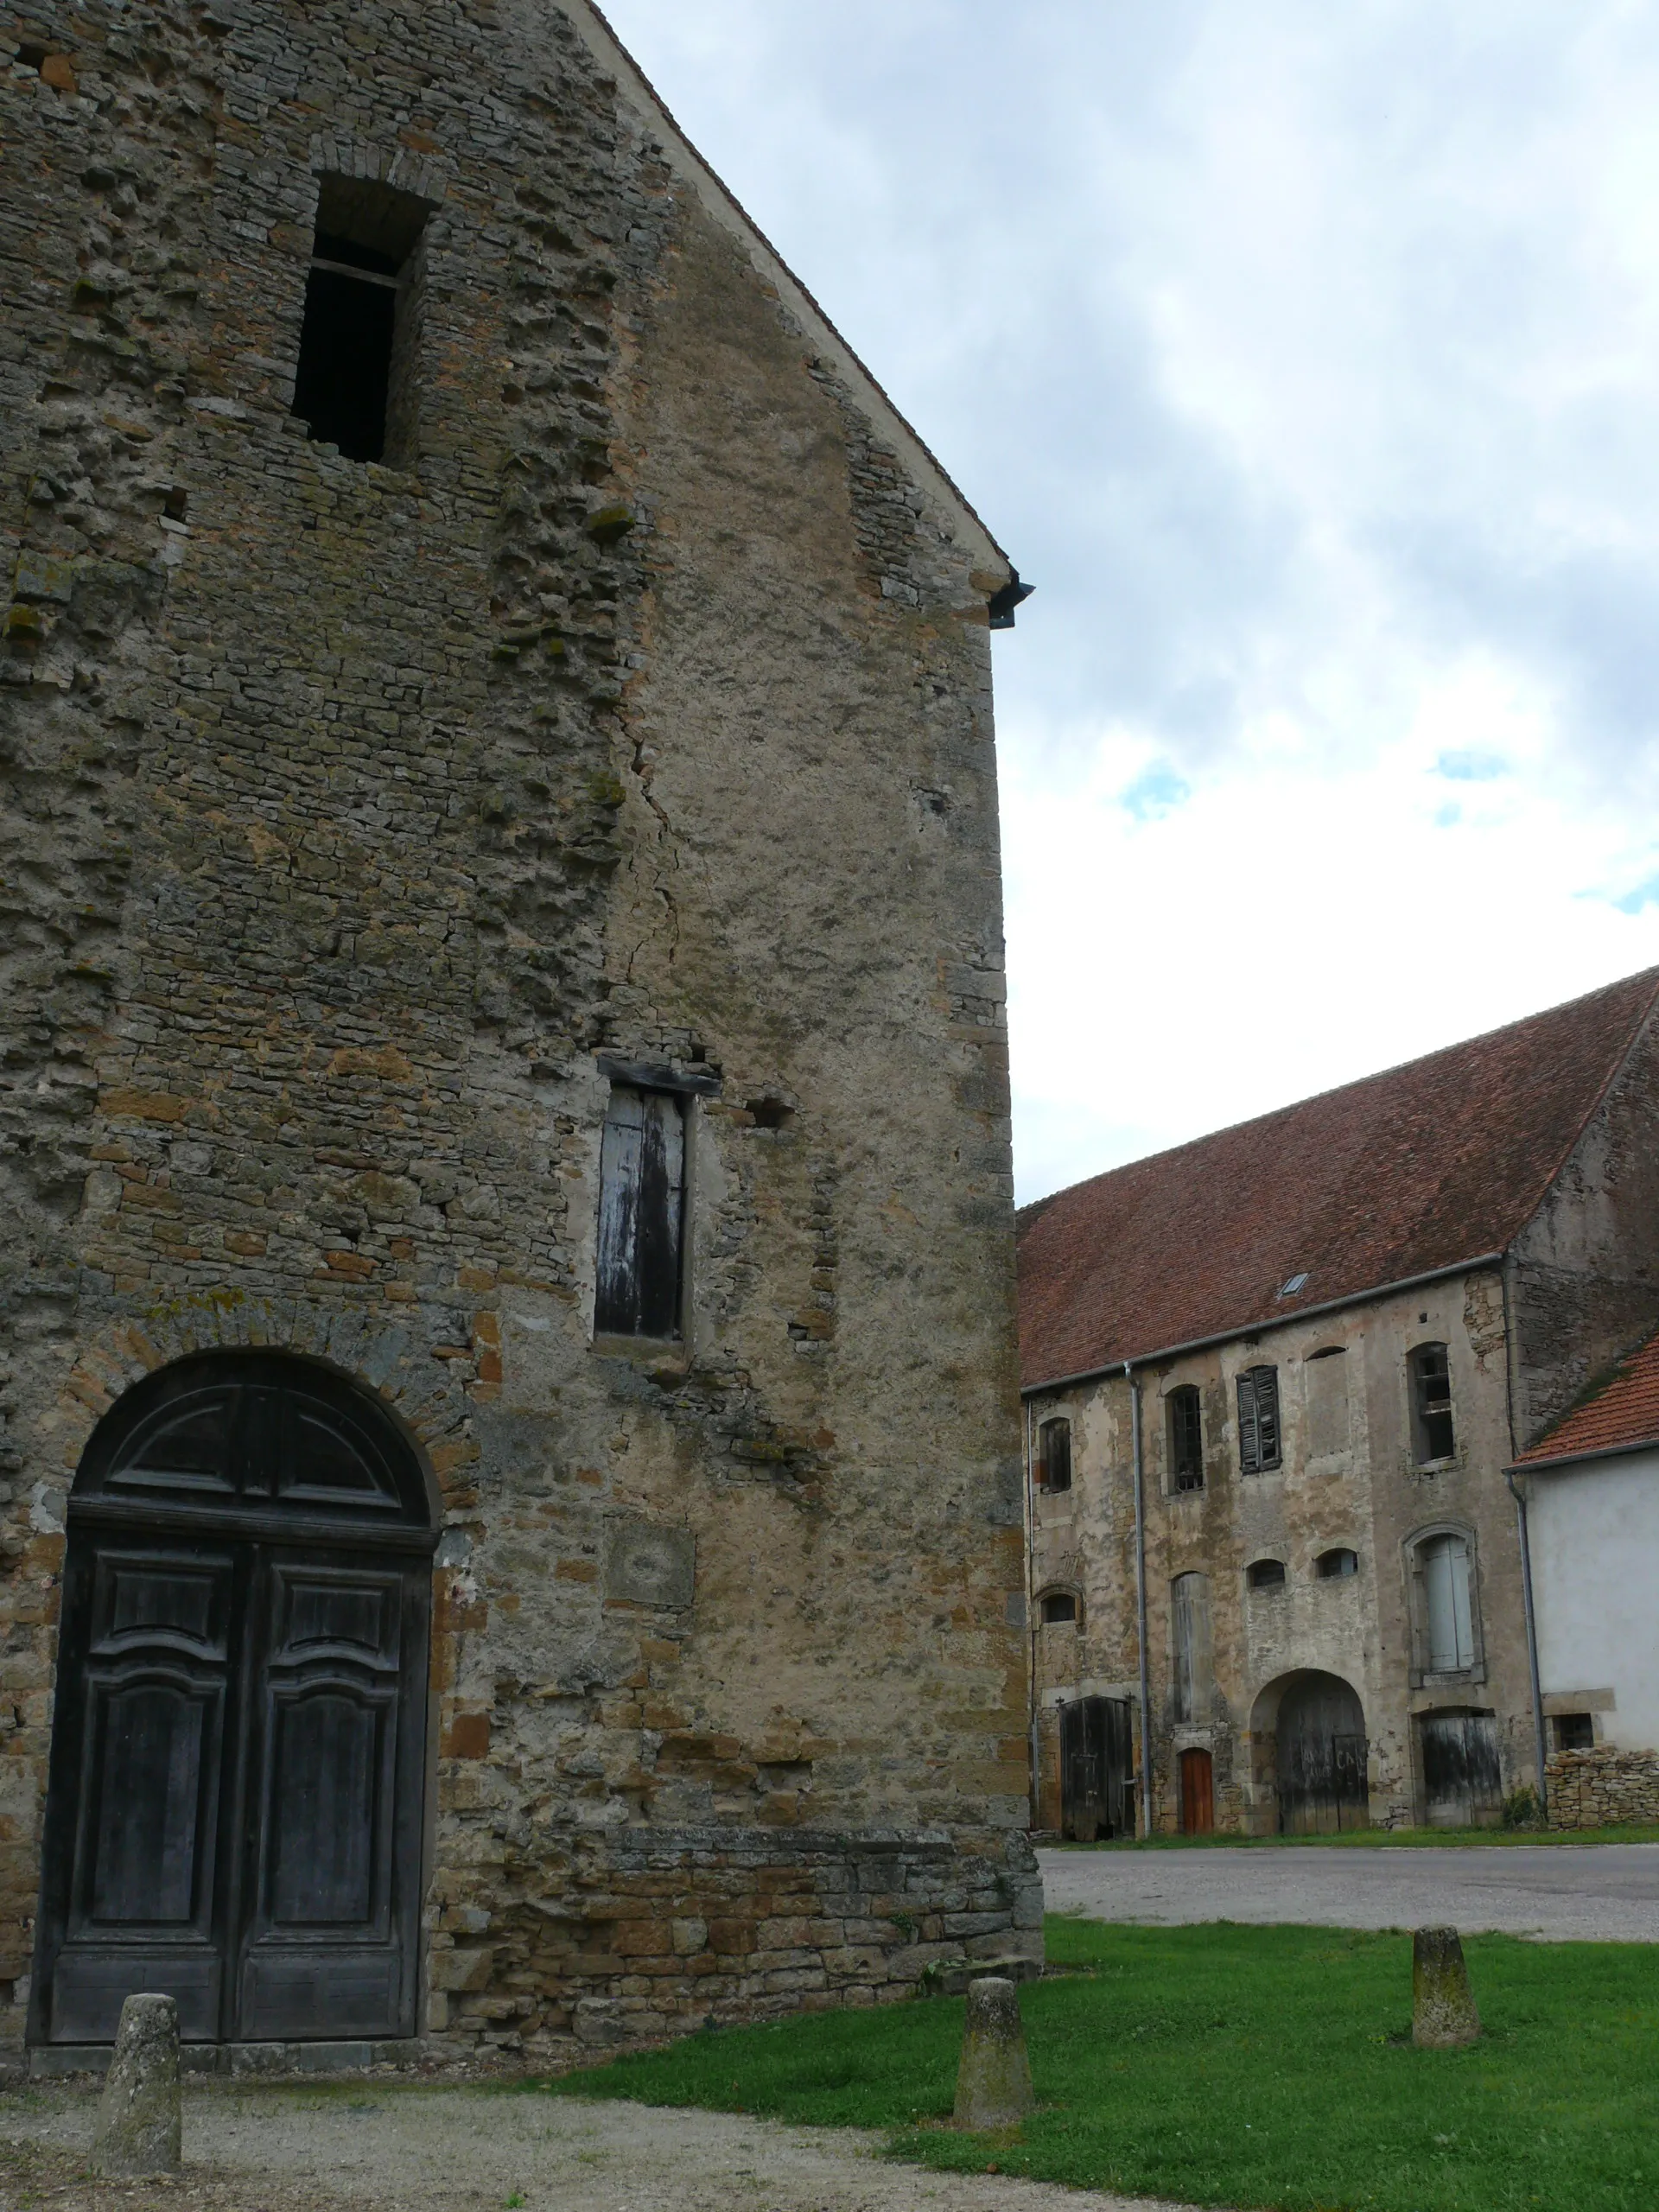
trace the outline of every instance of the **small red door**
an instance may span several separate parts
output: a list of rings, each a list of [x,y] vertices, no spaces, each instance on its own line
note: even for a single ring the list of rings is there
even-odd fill
[[[1213,1834],[1213,1771],[1211,1754],[1206,1750],[1195,1748],[1184,1751],[1180,1756],[1181,1827],[1184,1834],[1198,1835]]]

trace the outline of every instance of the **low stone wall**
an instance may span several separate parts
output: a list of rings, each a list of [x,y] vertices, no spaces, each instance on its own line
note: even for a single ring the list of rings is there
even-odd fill
[[[1553,1829],[1580,1830],[1634,1822],[1659,1822],[1659,1752],[1605,1745],[1585,1750],[1556,1752],[1547,1762],[1548,1824]]]
[[[715,1829],[627,1831],[609,1837],[559,1897],[524,1897],[476,1934],[440,1931],[430,1938],[427,2054],[550,2060],[733,2020],[901,1999],[960,1959],[1042,1958],[1042,1881],[1023,1832],[846,1834]]]

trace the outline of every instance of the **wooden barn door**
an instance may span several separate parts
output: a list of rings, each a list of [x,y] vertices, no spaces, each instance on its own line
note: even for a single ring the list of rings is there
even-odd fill
[[[184,2038],[195,2042],[391,2037],[414,2032],[431,1538],[418,1467],[372,1401],[295,1360],[194,1360],[143,1385],[96,1433],[73,1494],[30,2037],[63,2044],[110,2042],[125,1996],[143,1989],[175,1996]]]
[[[1364,1827],[1369,1822],[1368,1757],[1363,1711],[1353,1688],[1338,1677],[1312,1673],[1294,1681],[1281,1701],[1275,1733],[1280,1831],[1287,1834],[1319,1834]]]
[[[1419,1724],[1424,1784],[1426,1824],[1436,1827],[1487,1826],[1502,1816],[1503,1796],[1496,1715],[1490,1712],[1448,1710],[1421,1715]]]

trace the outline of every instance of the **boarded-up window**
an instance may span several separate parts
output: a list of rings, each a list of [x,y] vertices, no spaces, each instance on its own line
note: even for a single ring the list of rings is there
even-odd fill
[[[1350,1445],[1349,1404],[1346,1353],[1342,1346],[1329,1346],[1313,1353],[1304,1365],[1308,1421],[1308,1451],[1311,1458],[1325,1457],[1345,1452]]]
[[[613,1086],[602,1136],[594,1329],[598,1333],[669,1340],[680,1335],[681,1274],[684,1191],[684,1122],[682,1101],[675,1095]]]
[[[1409,1360],[1415,1458],[1420,1465],[1452,1458],[1454,1454],[1454,1432],[1447,1349],[1444,1344],[1421,1344],[1412,1351]]]
[[[1468,1545],[1461,1535],[1446,1535],[1431,1538],[1421,1546],[1420,1558],[1422,1583],[1428,1671],[1438,1674],[1466,1670],[1474,1665],[1476,1658]]]
[[[1179,1723],[1209,1719],[1213,1673],[1210,1585],[1208,1577],[1198,1572],[1176,1577],[1172,1586],[1172,1652],[1173,1666],[1174,1718]]]
[[[1185,1386],[1172,1392],[1168,1399],[1168,1442],[1171,1490],[1177,1493],[1192,1493],[1204,1489],[1203,1442],[1200,1394],[1196,1387]]]
[[[1070,1491],[1072,1481],[1071,1432],[1070,1421],[1058,1418],[1044,1422],[1039,1432],[1039,1466],[1040,1487],[1052,1493]]]
[[[1247,1370],[1236,1378],[1240,1462],[1243,1472],[1249,1474],[1275,1469],[1281,1464],[1279,1388],[1276,1367],[1263,1365]]]

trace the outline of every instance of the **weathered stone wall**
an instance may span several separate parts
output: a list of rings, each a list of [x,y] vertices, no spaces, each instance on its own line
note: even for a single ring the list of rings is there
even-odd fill
[[[264,1342],[315,1354],[376,1387],[421,1445],[441,1491],[429,2024],[452,2047],[552,2048],[586,2018],[648,2030],[726,2007],[900,1987],[934,1955],[1033,1947],[1007,1081],[987,597],[1008,574],[995,547],[668,131],[611,73],[602,35],[577,6],[334,0],[36,5],[0,33],[4,168],[0,449],[11,599],[0,667],[0,1276],[6,1757],[0,1791],[0,1985],[27,1986],[66,1494],[92,1421],[139,1373],[197,1345]],[[397,468],[347,461],[288,416],[320,176],[385,178],[432,203],[421,260],[410,446]],[[691,1340],[683,1359],[597,1357],[590,1340],[602,1051],[717,1079],[695,1120]]]
[[[1581,1750],[1555,1751],[1546,1763],[1548,1821],[1551,1828],[1578,1830],[1632,1823],[1659,1824],[1659,1753],[1604,1745]]]
[[[1179,1824],[1179,1758],[1188,1747],[1211,1753],[1217,1829],[1270,1829],[1276,1825],[1274,1718],[1280,1687],[1302,1669],[1335,1675],[1357,1692],[1366,1719],[1372,1817],[1395,1826],[1421,1816],[1414,1718],[1423,1711],[1468,1706],[1497,1712],[1505,1789],[1531,1778],[1530,1699],[1515,1515],[1502,1475],[1509,1457],[1506,1352],[1499,1279],[1481,1271],[1161,1363],[1141,1375],[1154,1822],[1168,1829]],[[1063,1412],[1073,1421],[1073,1490],[1055,1497],[1035,1494],[1033,1589],[1077,1588],[1083,1599],[1082,1626],[1037,1628],[1036,1681],[1045,1705],[1079,1694],[1136,1694],[1133,1460],[1128,1384],[1115,1376],[1031,1402],[1032,1423]],[[1423,1531],[1444,1524],[1472,1537],[1481,1647],[1476,1669],[1459,1677],[1426,1677],[1414,1649],[1408,1546]],[[1410,1346],[1430,1340],[1449,1346],[1458,1446],[1452,1461],[1419,1467],[1412,1449],[1407,1361]],[[1194,1570],[1210,1578],[1214,1681],[1191,1719],[1177,1719],[1171,1628],[1173,1580]],[[1238,1468],[1236,1376],[1258,1362],[1278,1367],[1284,1465],[1247,1477]],[[1168,1461],[1167,1397],[1186,1384],[1201,1391],[1205,1483],[1199,1492],[1175,1492]],[[1319,1555],[1339,1547],[1358,1554],[1358,1574],[1326,1580],[1317,1573]],[[1286,1566],[1281,1586],[1250,1589],[1246,1570],[1263,1558]],[[1040,1803],[1058,1820],[1058,1777],[1045,1771]],[[1052,1762],[1058,1731],[1042,1736]]]

